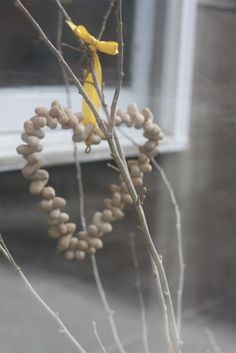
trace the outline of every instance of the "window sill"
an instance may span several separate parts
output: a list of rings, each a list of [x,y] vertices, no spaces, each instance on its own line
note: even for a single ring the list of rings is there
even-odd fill
[[[43,155],[46,166],[69,164],[74,162],[73,149],[73,144],[71,141],[71,130],[63,131],[48,131],[44,140],[43,141],[44,150],[43,151]],[[17,146],[22,143],[19,132],[13,134],[5,134],[0,137],[0,171],[8,171],[21,169],[25,163],[25,160],[21,156],[17,154],[16,149]],[[98,146],[92,146],[92,150],[89,154],[85,153],[85,147],[84,143],[77,143],[80,160],[81,162],[85,162],[110,159],[109,148],[106,141],[102,141]],[[163,153],[180,151],[187,148],[188,140],[177,140],[172,137],[166,136],[162,143],[160,145],[160,152]],[[120,141],[128,157],[137,155],[137,147],[129,140],[121,134],[118,129]],[[123,131],[131,137],[135,141],[141,145],[145,140],[145,139],[142,135],[141,131],[127,128]]]

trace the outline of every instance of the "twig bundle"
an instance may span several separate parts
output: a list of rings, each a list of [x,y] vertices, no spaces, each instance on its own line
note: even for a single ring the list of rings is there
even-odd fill
[[[57,240],[57,250],[64,253],[64,257],[68,260],[83,260],[87,254],[95,254],[96,250],[102,248],[103,244],[101,238],[103,235],[112,231],[112,221],[123,219],[125,205],[133,204],[133,202],[122,176],[119,175],[117,183],[109,185],[112,196],[103,200],[103,210],[99,212],[95,212],[91,223],[86,230],[77,231],[77,227],[75,223],[70,222],[70,216],[62,210],[66,205],[66,201],[64,198],[57,196],[55,189],[48,185],[49,174],[46,170],[42,169],[43,161],[41,154],[43,147],[39,141],[44,138],[45,134],[42,128],[46,126],[54,130],[59,123],[63,129],[74,129],[73,140],[77,142],[87,141],[89,138],[90,144],[99,144],[105,137],[101,131],[89,125],[85,127],[82,123],[83,118],[82,113],[74,113],[70,110],[61,106],[59,102],[53,101],[50,110],[40,107],[35,109],[36,115],[32,118],[24,123],[24,131],[22,135],[22,140],[27,143],[17,147],[17,152],[25,158],[27,162],[22,171],[23,176],[31,181],[29,188],[30,193],[41,198],[38,204],[39,210],[46,213],[48,217],[49,228],[48,235]],[[145,189],[142,189],[144,174],[153,170],[149,160],[157,155],[158,151],[157,147],[163,136],[160,129],[153,121],[153,116],[149,108],[144,108],[141,113],[136,104],[130,104],[126,110],[119,110],[116,112],[115,121],[116,126],[123,124],[129,127],[133,127],[144,130],[143,134],[147,139],[144,145],[139,146],[140,156],[136,159],[128,160],[128,168],[133,184],[137,188],[141,188],[140,193],[139,202],[143,202]]]

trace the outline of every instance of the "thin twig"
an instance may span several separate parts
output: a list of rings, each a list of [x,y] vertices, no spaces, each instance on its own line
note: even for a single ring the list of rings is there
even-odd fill
[[[20,0],[14,0],[16,5],[31,23],[33,27],[38,32],[39,36],[55,56],[59,62],[61,62],[72,81],[75,85],[94,115],[100,128],[106,137],[111,151],[111,154],[119,169],[133,202],[138,218],[140,228],[142,231],[146,245],[151,256],[156,265],[158,272],[160,276],[161,288],[165,296],[170,324],[174,347],[175,352],[181,353],[181,345],[179,339],[177,330],[173,305],[166,274],[159,255],[152,240],[150,232],[147,224],[146,217],[138,196],[129,174],[127,171],[127,165],[120,156],[112,134],[108,133],[105,122],[101,118],[92,102],[84,90],[82,85],[68,64],[61,55],[60,53],[50,41],[34,18],[30,14],[23,5]]]
[[[6,258],[20,278],[23,282],[26,287],[33,296],[38,302],[41,306],[56,322],[59,328],[59,332],[64,333],[69,339],[77,349],[79,352],[86,353],[84,349],[75,338],[69,331],[68,329],[59,317],[58,313],[53,311],[40,296],[32,286],[31,284],[24,274],[21,269],[16,263],[14,259],[8,249],[3,239],[1,233],[0,236],[0,250],[4,256]]]
[[[97,330],[97,326],[95,321],[93,321],[93,323],[94,333],[100,347],[103,352],[103,353],[107,353],[103,343],[99,335]]]
[[[65,9],[61,3],[61,1],[59,0],[54,0],[58,7],[61,13],[64,17],[65,19],[71,22],[72,22],[72,20],[68,13],[67,13]]]
[[[184,285],[185,265],[183,251],[182,227],[182,226],[180,209],[173,189],[167,177],[165,172],[153,157],[152,159],[152,163],[155,168],[161,175],[163,181],[166,186],[170,196],[172,203],[174,207],[176,219],[177,241],[178,254],[179,268],[179,277],[177,295],[177,304],[176,317],[178,332],[179,336],[181,336],[182,316],[182,309],[183,291]]]
[[[57,48],[63,57],[62,43],[63,25],[63,16],[61,12],[59,10],[58,13],[58,18],[57,37]],[[68,108],[71,108],[71,101],[69,89],[69,79],[67,74],[62,64],[60,62],[60,65],[64,82],[65,90],[66,91],[67,105]]]
[[[117,0],[116,7],[117,32],[118,38],[119,49],[117,65],[117,77],[116,86],[111,106],[110,121],[110,128],[112,129],[114,125],[114,121],[116,108],[122,84],[123,76],[124,76],[123,67],[123,50],[124,46],[123,33],[122,10],[122,0]]]
[[[205,332],[208,338],[210,344],[213,351],[213,353],[222,353],[222,351],[220,347],[218,345],[216,341],[215,337],[213,333],[209,328],[205,328]]]
[[[81,165],[80,164],[77,145],[76,142],[73,142],[74,150],[74,154],[76,170],[76,174],[78,186],[79,194],[79,216],[82,226],[85,231],[86,228],[86,222],[84,214],[84,195],[82,177]],[[61,11],[60,10],[65,8],[61,5],[60,4],[60,8],[58,11],[58,19],[57,40],[57,48],[63,57],[62,44],[63,21],[63,16]],[[65,90],[67,99],[67,106],[70,110],[72,108],[69,87],[69,79],[67,74],[62,64],[60,64],[61,69],[64,81]],[[58,5],[58,1],[56,1],[57,3]]]
[[[116,0],[110,0],[110,3],[106,13],[103,18],[103,20],[101,28],[97,38],[99,39],[97,40],[101,40],[101,39],[104,33],[106,26],[108,20],[112,11],[114,4]]]
[[[144,350],[145,353],[149,353],[148,338],[148,327],[146,317],[146,312],[145,308],[143,295],[141,286],[141,282],[139,265],[136,250],[135,238],[135,234],[134,233],[130,233],[130,239],[131,251],[135,272],[136,282],[135,280],[137,292],[140,308],[141,315],[142,331],[142,336],[143,340]]]
[[[86,223],[85,212],[85,201],[83,183],[82,176],[82,172],[78,152],[77,145],[74,141],[74,153],[76,169],[76,175],[78,184],[79,200],[79,217],[81,222],[82,228],[85,231],[87,227]],[[98,290],[102,300],[103,304],[106,303],[104,306],[105,311],[107,312],[107,308],[108,304],[105,292],[103,288],[99,273],[97,264],[95,256],[91,255],[91,259],[93,268],[93,272],[96,284],[97,284]],[[119,349],[122,345],[119,339],[116,326],[114,319],[112,323],[111,328],[114,338],[117,343]],[[93,69],[93,65],[91,65],[91,69],[96,89],[100,95],[99,86],[96,75]],[[58,44],[59,48],[61,47],[59,43],[59,39],[62,37],[58,35]],[[63,69],[63,72],[67,78],[67,74]],[[121,350],[120,351],[123,353],[125,352]],[[100,99],[102,100],[102,96]],[[61,53],[62,55],[62,50]]]
[[[114,319],[114,312],[110,307],[107,300],[106,296],[100,277],[97,266],[96,259],[94,255],[91,255],[91,259],[92,263],[93,271],[96,282],[99,292],[103,305],[107,314],[107,315],[112,332],[113,336],[118,347],[121,353],[125,353],[121,340],[117,331],[116,325]]]
[[[164,296],[162,287],[158,270],[156,265],[150,253],[150,260],[154,278],[154,281],[156,286],[160,304],[162,314],[163,322],[163,335],[165,338],[166,345],[167,349],[167,353],[172,353],[173,351],[173,345],[171,340],[170,333],[169,317],[165,298]]]

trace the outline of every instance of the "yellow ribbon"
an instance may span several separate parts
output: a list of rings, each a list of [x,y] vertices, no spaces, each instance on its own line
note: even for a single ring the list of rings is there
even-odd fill
[[[70,21],[66,21],[69,26],[75,34],[82,40],[89,45],[92,55],[93,64],[94,72],[97,78],[98,83],[101,88],[102,84],[102,71],[100,61],[96,51],[99,51],[110,55],[114,55],[118,54],[118,43],[111,41],[101,41],[92,36],[87,30],[84,26],[80,25],[77,26]],[[94,83],[93,76],[90,70],[88,69],[83,87],[86,93],[90,99],[97,110],[98,110],[101,104],[100,99],[95,87]],[[83,124],[85,125],[92,124],[95,128],[96,124],[96,119],[94,115],[90,109],[85,101],[83,99],[82,107],[82,111],[84,116],[83,120]]]

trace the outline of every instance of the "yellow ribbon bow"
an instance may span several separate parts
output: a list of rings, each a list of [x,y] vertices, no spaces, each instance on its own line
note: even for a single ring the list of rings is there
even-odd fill
[[[94,72],[97,78],[98,83],[101,88],[102,84],[102,71],[100,62],[99,58],[97,54],[97,50],[110,55],[114,55],[118,54],[118,43],[111,41],[101,41],[92,36],[87,30],[84,26],[80,25],[77,26],[70,21],[66,21],[69,26],[76,35],[86,43],[88,44],[92,54]],[[95,87],[92,72],[88,70],[83,87],[88,96],[97,110],[98,110],[101,104],[100,99]],[[92,124],[95,128],[96,124],[96,119],[94,115],[90,109],[85,101],[83,99],[82,110],[84,116],[83,121],[84,125]]]

